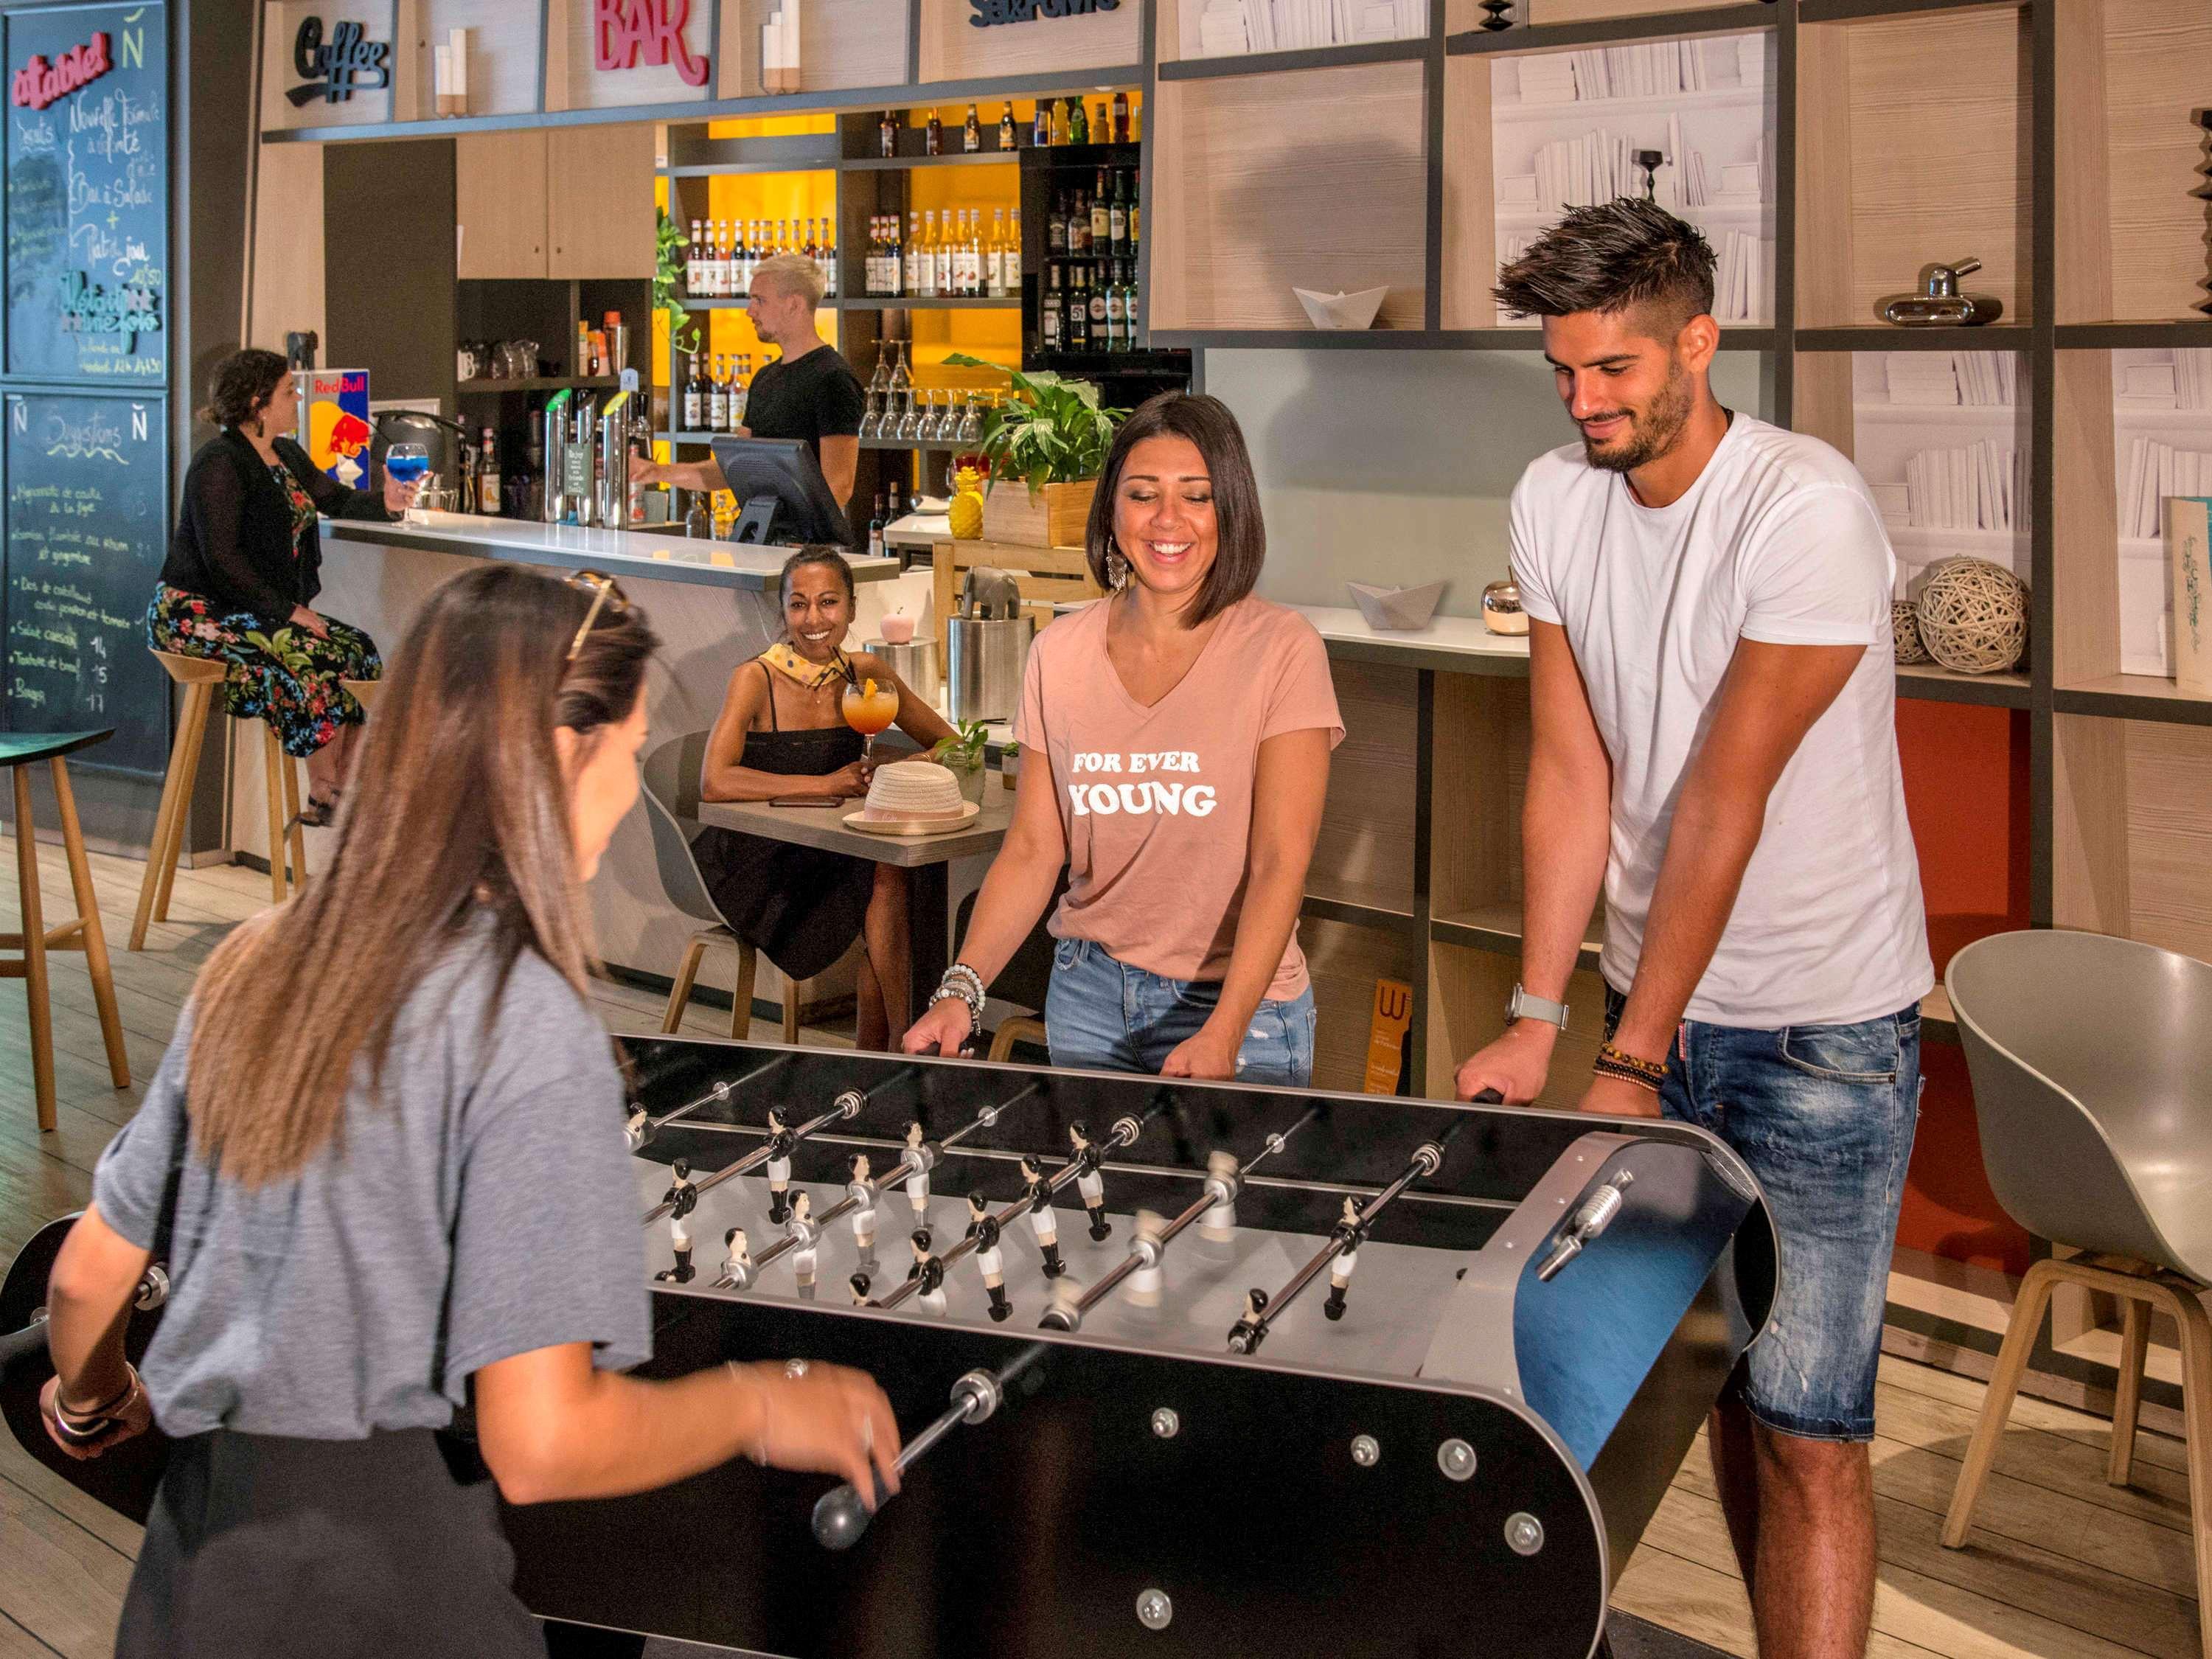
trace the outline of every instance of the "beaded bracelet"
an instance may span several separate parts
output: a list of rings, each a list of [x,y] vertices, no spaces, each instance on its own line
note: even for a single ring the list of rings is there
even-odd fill
[[[1609,1041],[1601,1044],[1594,1064],[1595,1074],[1613,1078],[1635,1084],[1656,1094],[1661,1091],[1667,1073],[1664,1062],[1648,1060],[1620,1049]]]

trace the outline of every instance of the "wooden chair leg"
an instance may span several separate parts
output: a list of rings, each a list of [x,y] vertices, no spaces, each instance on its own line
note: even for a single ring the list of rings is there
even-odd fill
[[[57,1127],[54,1062],[44,922],[28,776],[23,766],[10,769],[14,782],[15,820],[23,950],[21,973],[27,987],[37,1121],[40,1131],[52,1132]]]
[[[696,936],[688,945],[672,989],[661,1030],[665,1035],[678,1031],[691,994],[699,967],[706,948],[706,939]]]
[[[2176,1322],[2180,1339],[2186,1444],[2202,1651],[2212,1656],[2212,1322],[2196,1288],[2172,1276],[2161,1276],[2153,1294]]]
[[[2122,1349],[2118,1363],[2112,1434],[2107,1474],[2108,1484],[2124,1487],[2130,1484],[2142,1382],[2146,1366],[2150,1322],[2150,1304],[2146,1299],[2130,1298],[2124,1304]]]
[[[188,690],[186,714],[191,724],[179,801],[172,818],[152,919],[159,924],[167,921],[174,876],[184,853],[186,826],[190,818],[191,791],[198,769],[216,686],[204,684]]]
[[[302,804],[299,781],[299,769],[295,759],[282,750],[281,744],[276,752],[281,758],[283,780],[284,810],[289,828],[289,879],[291,891],[295,894],[303,890],[307,879],[307,868],[305,856],[304,830],[297,820]]]
[[[738,969],[733,987],[730,1032],[732,1040],[742,1041],[749,1040],[758,969],[758,954],[755,946],[738,941]]]
[[[2055,1283],[2061,1278],[2063,1264],[2049,1258],[2033,1264],[2023,1279],[1987,1390],[1982,1413],[1973,1431],[1942,1529],[1940,1541],[1949,1549],[1964,1547],[1978,1496],[1993,1465],[2016,1393],[2032,1352]]]
[[[268,836],[267,852],[270,878],[272,903],[281,904],[287,896],[284,868],[284,821],[282,787],[281,747],[273,725],[263,724],[264,765],[264,790],[267,805]]]
[[[176,854],[172,843],[181,839],[179,830],[190,797],[191,775],[196,765],[198,742],[197,723],[212,692],[212,686],[190,685],[186,689],[183,712],[179,719],[149,852],[148,863],[127,947],[133,951],[141,951],[158,902],[164,914]]]
[[[101,1026],[112,1083],[119,1090],[131,1085],[129,1063],[113,985],[111,965],[77,813],[63,757],[56,756],[50,762],[65,853],[82,929],[81,939]]]
[[[1045,1028],[1042,1020],[1024,1016],[1014,1016],[1003,1020],[994,1035],[987,1057],[994,1062],[1002,1062],[1009,1059],[1016,1044],[1022,1041],[1041,1045],[1045,1042]]]

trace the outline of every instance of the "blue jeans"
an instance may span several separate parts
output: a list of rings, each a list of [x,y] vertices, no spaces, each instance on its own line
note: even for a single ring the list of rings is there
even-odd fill
[[[1072,939],[1057,940],[1044,1017],[1054,1066],[1157,1074],[1173,1049],[1197,1033],[1218,1006],[1221,983],[1169,979],[1119,962],[1092,941]],[[1237,1060],[1237,1081],[1304,1089],[1311,1082],[1316,1015],[1310,986],[1294,999],[1262,1001],[1250,1021]]]
[[[1661,1100],[1665,1116],[1709,1130],[1737,1152],[1760,1182],[1780,1240],[1780,1283],[1770,1326],[1747,1353],[1743,1395],[1752,1413],[1771,1428],[1798,1437],[1843,1441],[1871,1440],[1877,1366],[1890,1258],[1921,1096],[1918,1006],[1858,1024],[1746,1029],[1685,1021],[1669,1056]],[[1617,1024],[1626,998],[1607,987],[1607,1032]]]

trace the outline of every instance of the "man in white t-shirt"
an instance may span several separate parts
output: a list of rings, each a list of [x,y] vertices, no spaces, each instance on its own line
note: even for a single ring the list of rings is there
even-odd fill
[[[1763,1659],[1858,1659],[1868,1640],[1875,1563],[1869,1442],[1887,1266],[1918,1107],[1918,1002],[1934,981],[1894,737],[1889,607],[1894,560],[1868,489],[1849,461],[1826,445],[1723,408],[1711,394],[1713,254],[1698,231],[1649,203],[1624,200],[1574,210],[1502,272],[1496,295],[1505,309],[1541,317],[1546,353],[1581,440],[1532,463],[1510,501],[1511,561],[1531,626],[1532,747],[1523,819],[1526,873],[1522,963],[1505,1034],[1460,1067],[1461,1097],[1490,1087],[1523,1103],[1544,1089],[1580,941],[1603,883],[1608,1038],[1580,1104],[1592,1113],[1668,1116],[1704,1126],[1732,1145],[1759,1178],[1783,1243],[1774,1316],[1717,1407],[1710,1439],[1722,1500],[1753,1603]]]

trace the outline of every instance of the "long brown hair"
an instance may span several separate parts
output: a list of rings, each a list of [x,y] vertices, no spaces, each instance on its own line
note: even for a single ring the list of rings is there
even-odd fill
[[[586,915],[574,866],[568,789],[552,734],[560,726],[589,736],[630,717],[657,641],[641,611],[605,602],[579,641],[592,591],[510,565],[486,564],[432,592],[395,655],[359,756],[328,866],[295,900],[236,930],[212,955],[198,980],[186,1086],[195,1147],[234,1180],[258,1186],[295,1173],[341,1131],[349,1084],[365,1059],[372,1092],[380,1088],[387,1048],[405,1000],[442,952],[483,913],[494,919],[498,976],[487,1020],[520,952],[532,949],[581,992],[591,957]],[[308,994],[316,984],[343,988],[324,999]]]

